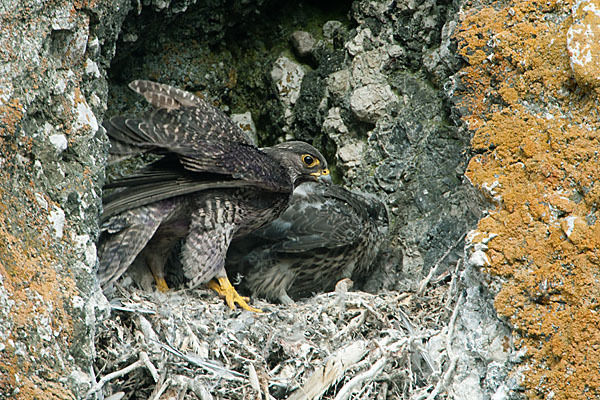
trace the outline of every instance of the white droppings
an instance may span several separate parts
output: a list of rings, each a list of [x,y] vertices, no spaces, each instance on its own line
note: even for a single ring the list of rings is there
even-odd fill
[[[77,104],[76,109],[77,113],[77,117],[73,124],[75,129],[80,129],[84,127],[90,127],[93,133],[98,130],[98,124],[96,118],[94,114],[88,105],[85,101],[82,101]]]
[[[98,66],[96,63],[88,58],[87,60],[86,58],[84,65],[86,75],[90,75],[96,78],[100,78],[101,76]]]
[[[75,309],[83,309],[85,305],[85,302],[83,298],[77,295],[73,295],[71,298],[72,307]]]
[[[63,235],[63,231],[65,222],[65,215],[63,210],[55,206],[54,209],[50,213],[48,218],[54,231],[55,236],[60,239]]]
[[[64,134],[54,134],[49,137],[49,140],[52,145],[56,148],[58,152],[61,152],[67,149],[68,142]]]
[[[567,237],[570,237],[573,232],[575,225],[576,216],[568,216],[565,218],[567,225],[567,229],[564,231]]]
[[[46,209],[48,208],[48,203],[47,201],[41,193],[35,193],[34,195],[37,202],[41,208]]]

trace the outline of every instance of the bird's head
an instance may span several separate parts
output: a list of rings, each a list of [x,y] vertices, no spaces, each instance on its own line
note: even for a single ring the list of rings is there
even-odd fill
[[[303,182],[310,181],[320,181],[328,184],[332,182],[331,176],[324,156],[315,148],[307,143],[299,141],[290,141],[278,144],[269,148],[263,149],[276,158],[287,171],[290,176],[295,187]]]

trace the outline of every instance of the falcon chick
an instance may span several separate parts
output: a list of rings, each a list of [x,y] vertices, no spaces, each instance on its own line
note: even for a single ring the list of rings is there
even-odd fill
[[[331,291],[340,279],[360,276],[366,273],[377,255],[388,228],[388,215],[384,204],[373,196],[361,195],[335,185],[326,186],[307,182],[298,186],[295,190],[288,208],[273,222],[232,245],[227,258],[228,268],[236,269],[245,276],[243,282],[252,294],[289,304],[295,299],[308,296],[316,292]]]
[[[191,93],[159,83],[137,80],[128,86],[143,96],[154,108],[142,117],[114,117],[103,123],[111,142],[110,156],[123,159],[146,151],[164,156],[134,174],[104,186],[115,190],[103,198],[103,211],[99,244],[99,267],[97,275],[101,285],[105,286],[118,279],[137,258],[149,267],[160,290],[168,290],[164,277],[164,265],[173,245],[183,237],[182,265],[190,286],[194,287],[210,281],[209,286],[226,299],[228,306],[233,309],[236,303],[245,310],[260,311],[248,305],[247,300],[237,293],[227,278],[223,262],[230,242],[247,234],[274,220],[287,206],[294,188],[304,181],[331,181],[326,161],[318,150],[306,143],[294,141],[260,149],[254,146],[246,135],[222,112]]]

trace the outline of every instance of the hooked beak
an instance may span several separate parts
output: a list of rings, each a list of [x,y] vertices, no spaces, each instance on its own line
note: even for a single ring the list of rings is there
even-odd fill
[[[332,183],[332,180],[329,169],[325,168],[310,174],[314,177],[316,181],[323,183],[330,184]]]

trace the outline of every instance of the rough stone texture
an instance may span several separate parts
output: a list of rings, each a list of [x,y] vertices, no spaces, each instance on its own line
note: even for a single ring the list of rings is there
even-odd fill
[[[600,294],[599,271],[600,225],[598,221],[599,188],[596,179],[600,170],[598,97],[591,74],[597,74],[590,65],[578,70],[574,40],[583,40],[572,36],[591,15],[580,14],[586,7],[589,12],[596,2],[574,2],[573,11],[569,2],[555,1],[539,3],[527,1],[485,2],[465,11],[457,30],[459,52],[468,63],[455,78],[456,111],[473,132],[472,146],[476,154],[470,162],[466,175],[494,205],[471,236],[473,245],[481,244],[487,248],[481,270],[488,277],[498,314],[513,326],[515,346],[522,353],[524,384],[528,398],[579,399],[600,397],[599,367],[600,359],[597,344],[600,340],[597,300]],[[590,45],[589,51],[595,55],[598,42],[585,41],[578,46]]]
[[[430,0],[358,1],[319,8],[313,2],[286,4],[264,1],[176,0],[75,2],[58,1],[50,3],[0,1],[0,213],[0,397],[81,398],[90,387],[95,315],[108,309],[100,293],[92,294],[100,188],[103,176],[105,138],[98,126],[110,87],[108,115],[138,107],[124,85],[134,78],[153,79],[197,91],[228,112],[247,113],[240,123],[254,122],[258,143],[267,145],[289,137],[313,142],[327,153],[337,182],[378,195],[389,204],[392,224],[388,247],[371,279],[356,286],[374,292],[389,290],[410,292],[414,310],[449,283],[461,279],[457,299],[446,301],[453,313],[441,312],[439,332],[425,335],[422,344],[434,356],[438,381],[423,379],[418,393],[402,390],[403,395],[424,398],[435,393],[461,399],[517,398],[522,397],[563,399],[599,397],[597,311],[600,232],[598,222],[598,138],[597,9],[597,1],[436,1]],[[291,88],[272,79],[275,65],[285,58],[303,70]],[[316,41],[304,58],[295,60],[290,42],[293,31],[307,31]],[[485,203],[489,209],[463,243],[461,236],[473,228]],[[418,283],[431,272],[430,290],[420,292]],[[389,378],[396,386],[408,380],[400,375]],[[115,360],[114,368],[123,367],[126,360]],[[111,320],[115,331],[126,328]]]
[[[570,63],[574,78],[582,85],[596,88],[600,83],[600,76],[596,68],[600,60],[600,49],[598,45],[600,38],[600,2],[591,0],[575,1],[572,7],[572,14],[573,22],[570,26],[567,33],[567,47],[570,57]]]
[[[299,57],[306,57],[310,54],[313,49],[315,44],[315,40],[310,33],[303,31],[296,31],[292,34],[291,39],[293,47]]]
[[[434,1],[408,2],[378,2],[358,1],[353,4],[350,21],[344,17],[348,10],[340,11],[339,21],[323,18],[320,25],[304,20],[308,7],[288,8],[279,15],[281,23],[275,36],[268,25],[243,26],[234,34],[223,33],[223,45],[210,48],[190,38],[182,23],[176,23],[173,31],[157,31],[149,35],[134,31],[155,20],[145,11],[125,23],[124,31],[133,32],[136,43],[122,44],[112,70],[114,96],[110,112],[121,112],[130,97],[118,87],[135,77],[158,79],[168,83],[198,89],[226,111],[252,112],[261,145],[286,137],[311,141],[324,149],[336,164],[333,168],[338,181],[383,197],[390,207],[393,223],[388,250],[369,282],[357,282],[358,286],[375,292],[384,289],[413,291],[437,262],[435,277],[454,269],[463,253],[461,235],[474,226],[480,211],[480,201],[463,177],[467,161],[468,134],[449,121],[453,112],[441,89],[460,65],[450,37],[457,22],[458,4],[439,5]],[[455,394],[460,396],[461,379],[469,379],[473,392],[485,398],[517,385],[497,383],[508,375],[509,352],[497,350],[499,337],[511,340],[505,326],[499,323],[490,304],[492,295],[486,293],[477,279],[482,278],[470,269],[463,282],[472,288],[465,301],[465,313],[460,315],[457,324],[462,330],[455,343],[456,365]],[[309,32],[317,41],[306,60],[293,60],[289,37],[298,29]],[[483,330],[472,330],[484,323],[491,327]],[[239,33],[245,29],[254,34],[251,38]],[[443,344],[448,331],[436,337]],[[471,346],[471,352],[464,352],[465,346]],[[147,50],[137,53],[132,48]]]
[[[94,285],[95,245],[104,163],[105,139],[98,126],[98,120],[105,108],[107,85],[102,73],[114,51],[117,29],[127,12],[126,2],[57,2],[3,1],[0,5],[0,269],[0,398],[58,398],[62,399],[81,398],[93,380],[90,366],[95,354],[93,345],[96,298],[92,293]]]

